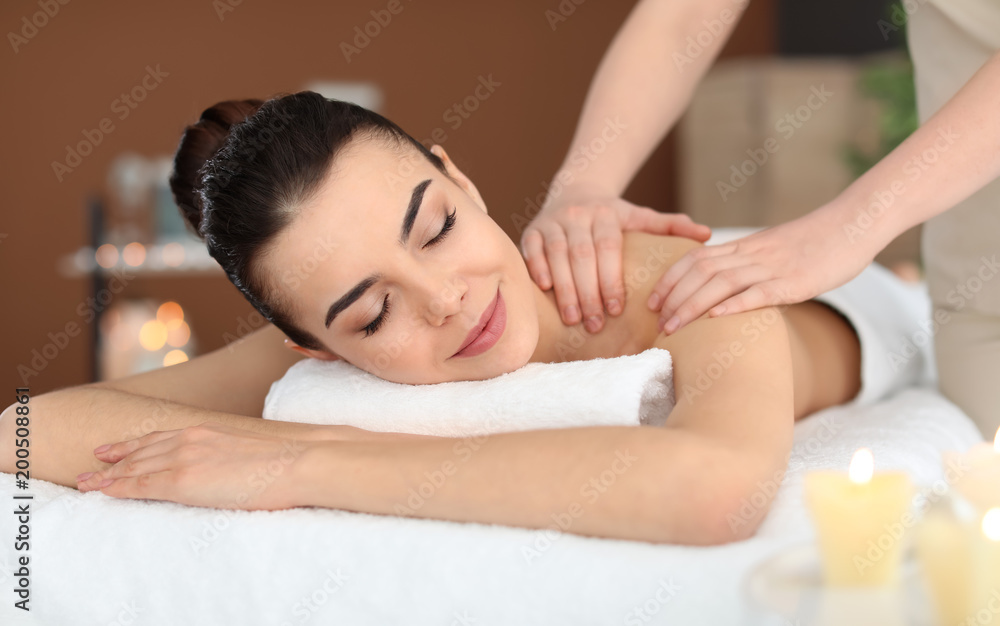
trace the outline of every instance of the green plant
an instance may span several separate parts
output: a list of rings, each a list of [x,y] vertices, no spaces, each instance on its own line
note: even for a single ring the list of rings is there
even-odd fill
[[[912,64],[908,58],[903,61],[879,61],[865,68],[859,78],[859,92],[880,102],[881,110],[879,121],[879,144],[875,150],[866,152],[854,145],[845,148],[845,160],[855,176],[860,176],[897,146],[919,126],[916,107]]]

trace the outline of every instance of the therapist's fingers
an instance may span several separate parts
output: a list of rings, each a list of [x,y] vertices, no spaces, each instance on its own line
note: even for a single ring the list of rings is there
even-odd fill
[[[693,249],[688,251],[661,276],[654,287],[647,301],[647,306],[652,310],[660,310],[661,314],[672,313],[673,309],[667,309],[668,303],[678,304],[709,279],[710,275],[722,268],[722,266],[712,266],[712,258],[722,258],[730,254],[732,259],[736,259],[735,255],[731,255],[732,247],[727,245],[718,245]],[[685,279],[688,283],[687,288],[676,294],[678,284]],[[699,268],[697,272],[693,273],[695,267]],[[733,266],[729,263],[726,267]]]
[[[534,227],[528,227],[522,236],[521,245],[524,257],[531,277],[543,291],[552,288],[551,271],[546,259],[544,248],[544,237],[541,231]]]
[[[711,235],[711,229],[706,225],[695,223],[687,214],[679,213],[664,213],[648,207],[640,207],[636,206],[627,215],[622,224],[622,230],[636,230],[654,234],[678,236],[690,238],[703,242],[709,239]]]
[[[724,300],[734,295],[754,286],[761,280],[766,280],[769,275],[767,269],[761,266],[741,266],[717,272],[702,285],[676,306],[673,313],[669,316],[661,313],[658,323],[659,329],[667,334],[672,334],[692,321],[697,319]]]
[[[743,260],[732,255],[724,255],[697,261],[685,275],[681,277],[670,291],[660,311],[660,327],[674,316],[683,313],[682,318],[685,324],[730,296],[749,287],[756,280],[764,280],[772,277],[761,272],[759,266],[745,265]],[[709,302],[695,317],[690,317],[695,301],[691,298],[700,293],[696,303],[700,306],[708,295],[719,298],[713,302]],[[709,291],[704,290],[709,284],[713,285]],[[720,292],[720,288],[727,289],[724,293]],[[680,311],[686,305],[688,310]]]
[[[583,223],[575,222],[570,224],[567,231],[567,242],[576,295],[585,329],[592,333],[598,332],[603,325],[603,304],[600,297],[596,251],[592,227],[592,223],[588,220]]]
[[[786,280],[777,279],[756,283],[740,293],[734,295],[711,308],[708,312],[711,317],[740,313],[768,306],[797,303],[805,300],[794,296]]]
[[[625,292],[623,277],[623,240],[622,229],[615,214],[611,211],[598,211],[593,228],[593,238],[596,255],[598,279],[605,310],[612,315],[619,315],[624,309]]]
[[[563,323],[567,325],[573,325],[581,322],[581,317],[569,255],[569,250],[566,235],[560,226],[545,230],[544,249],[551,272],[553,289]]]

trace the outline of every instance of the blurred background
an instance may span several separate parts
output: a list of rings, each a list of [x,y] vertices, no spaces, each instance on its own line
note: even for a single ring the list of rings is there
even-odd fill
[[[9,47],[1,55],[5,149],[1,155],[5,197],[0,231],[3,294],[1,370],[10,387],[29,387],[36,393],[169,365],[222,347],[265,324],[184,226],[166,185],[172,156],[184,128],[215,102],[311,89],[378,110],[425,144],[440,143],[478,187],[496,220],[517,243],[567,149],[591,78],[602,55],[634,3],[591,0],[510,0],[506,2],[397,2],[395,15],[387,12],[389,1],[321,2],[246,0],[176,0],[172,2],[13,0],[0,7]],[[625,199],[664,211],[683,212],[710,226],[772,225],[799,216],[829,200],[912,131],[916,120],[901,8],[883,0],[754,0],[685,115],[628,188]],[[903,234],[876,259],[886,265],[918,264],[919,227]],[[697,55],[699,32],[674,46],[680,55]]]

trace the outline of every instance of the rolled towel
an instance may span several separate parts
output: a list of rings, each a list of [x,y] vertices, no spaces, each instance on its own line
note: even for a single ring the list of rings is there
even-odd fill
[[[294,364],[269,390],[263,413],[264,419],[321,424],[347,425],[380,432],[399,432],[454,437],[523,430],[608,425],[663,425],[675,403],[671,354],[664,349],[652,348],[635,355],[561,363],[529,363],[519,369],[488,380],[450,382],[426,385],[410,385],[385,381],[346,362],[305,359]]]

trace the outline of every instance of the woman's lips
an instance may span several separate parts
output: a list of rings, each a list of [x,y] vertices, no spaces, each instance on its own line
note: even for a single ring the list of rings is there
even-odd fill
[[[475,337],[463,347],[454,357],[469,357],[478,355],[488,350],[497,343],[505,330],[506,322],[506,311],[504,301],[498,287],[496,296],[490,306],[484,312],[480,324],[469,335]]]

